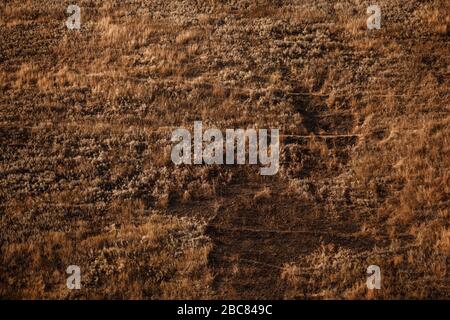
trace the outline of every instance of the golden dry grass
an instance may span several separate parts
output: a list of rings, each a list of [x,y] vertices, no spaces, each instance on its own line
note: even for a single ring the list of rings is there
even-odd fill
[[[44,0],[10,0],[0,3],[0,143],[1,147],[0,174],[0,298],[111,299],[236,298],[449,299],[448,259],[450,252],[449,206],[449,49],[450,7],[448,1],[378,1],[382,9],[382,30],[366,30],[368,1],[231,1],[83,1],[76,2],[82,9],[82,30],[70,31],[65,26],[67,2]],[[174,166],[170,159],[170,131],[181,126],[191,129],[195,120],[202,120],[206,127],[229,128],[279,128],[282,139],[279,175],[262,179],[254,166]],[[82,269],[82,290],[72,292],[65,287],[66,267],[77,263]],[[372,263],[382,267],[382,290],[373,291],[366,289],[366,267]]]

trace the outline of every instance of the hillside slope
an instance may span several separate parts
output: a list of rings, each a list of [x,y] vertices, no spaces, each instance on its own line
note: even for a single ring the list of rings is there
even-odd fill
[[[26,1],[6,0],[0,6],[0,200],[0,298],[132,298],[155,299],[186,298],[256,298],[260,299],[351,298],[450,298],[449,155],[450,3],[444,0],[417,1],[381,0],[382,29],[369,31],[366,26],[368,1],[298,1],[236,0],[228,1],[78,0],[82,18],[80,31],[66,29],[66,2],[43,0]],[[202,120],[204,128],[278,128],[281,134],[280,169],[277,175],[262,177],[255,165],[173,165],[170,156],[172,130],[181,127],[192,129],[195,120]],[[82,272],[82,290],[66,289],[66,267],[79,264]],[[382,273],[382,290],[366,289],[367,266],[379,265]]]

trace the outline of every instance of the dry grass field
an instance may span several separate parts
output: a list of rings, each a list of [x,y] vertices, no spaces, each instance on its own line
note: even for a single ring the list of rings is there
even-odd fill
[[[427,299],[450,299],[450,175],[450,2],[446,0],[345,0],[341,1],[321,0],[179,0],[2,0],[0,10],[0,299]],[[172,130],[181,127],[192,128],[195,120],[201,120],[204,127],[229,128],[278,128],[280,132],[280,170],[275,176],[261,176],[256,165],[174,165],[170,158]],[[376,2],[382,10],[382,28],[367,30],[367,7]],[[81,30],[69,30],[65,25],[69,3],[81,7]],[[381,290],[369,290],[366,286],[368,265],[379,265],[382,276]],[[68,265],[81,266],[81,290],[69,290],[66,286]]]

